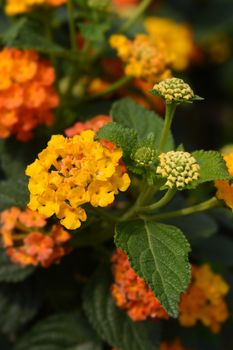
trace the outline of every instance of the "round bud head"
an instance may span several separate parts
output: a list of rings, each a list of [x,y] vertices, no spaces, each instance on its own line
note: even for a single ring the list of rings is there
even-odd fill
[[[152,93],[154,89],[156,93],[160,96],[166,100],[166,102],[186,102],[191,101],[196,98],[195,97],[194,93],[190,86],[181,79],[177,78],[172,78],[161,81],[157,84],[154,85]]]
[[[132,156],[133,160],[140,166],[150,166],[156,159],[156,151],[148,146],[142,146],[136,150]]]
[[[156,171],[157,174],[166,179],[165,186],[172,188],[176,188],[179,190],[183,189],[185,186],[198,179],[200,175],[200,167],[195,159],[191,154],[187,152],[177,151],[171,151],[167,153],[162,153],[159,157],[160,163]]]

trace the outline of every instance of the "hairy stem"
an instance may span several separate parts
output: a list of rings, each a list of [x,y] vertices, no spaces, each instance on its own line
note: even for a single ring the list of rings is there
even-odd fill
[[[168,137],[172,122],[173,118],[176,108],[176,104],[171,103],[167,103],[166,106],[166,112],[165,116],[164,125],[161,135],[158,152],[160,153],[163,152],[165,144],[166,144],[167,138]]]
[[[186,208],[178,210],[167,212],[156,215],[150,217],[151,220],[155,220],[157,221],[164,220],[172,218],[177,217],[188,215],[199,212],[207,210],[211,208],[216,207],[221,205],[220,201],[215,197],[210,198],[212,199],[208,199],[208,200],[193,206]]]
[[[160,208],[167,204],[172,198],[175,194],[176,193],[176,189],[172,188],[174,189],[169,189],[165,194],[159,201],[147,206],[143,207],[142,207],[138,210],[141,212],[150,212]]]

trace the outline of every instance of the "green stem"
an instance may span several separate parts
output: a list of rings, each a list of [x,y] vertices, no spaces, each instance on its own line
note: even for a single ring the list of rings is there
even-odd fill
[[[171,103],[167,103],[166,106],[166,112],[165,116],[164,125],[161,136],[159,146],[159,153],[163,152],[164,147],[170,130],[173,118],[176,108],[176,104]]]
[[[176,191],[176,189],[172,188],[174,189],[169,189],[161,199],[157,202],[147,206],[143,207],[142,207],[138,210],[141,212],[148,212],[153,211],[162,207],[169,202],[174,195],[175,195]]]
[[[77,51],[76,38],[76,31],[75,22],[74,11],[73,0],[67,0],[67,5],[68,19],[69,23],[70,39],[71,47],[73,51]]]
[[[126,23],[124,23],[120,29],[120,31],[127,31],[138,19],[145,11],[148,7],[151,4],[152,0],[142,0],[142,2],[138,5],[136,9],[133,13],[133,14],[128,20]]]
[[[128,83],[129,82],[133,79],[131,76],[124,76],[124,77],[116,81],[110,86],[106,89],[100,92],[90,96],[85,100],[92,100],[101,97],[105,96],[117,90],[121,87]]]
[[[150,216],[150,220],[155,220],[157,221],[164,220],[176,217],[188,215],[202,211],[208,210],[209,209],[220,205],[220,204],[219,200],[215,197],[210,198],[212,199],[208,199],[208,200],[193,206],[186,208],[178,210],[167,212],[152,216],[151,218]]]

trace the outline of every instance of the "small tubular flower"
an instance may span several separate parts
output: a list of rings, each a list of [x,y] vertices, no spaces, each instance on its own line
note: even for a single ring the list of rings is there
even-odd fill
[[[89,203],[94,207],[99,206],[104,207],[112,203],[116,194],[120,191],[126,191],[130,184],[130,180],[128,174],[123,172],[119,163],[123,152],[119,149],[109,150],[99,142],[94,141],[95,132],[87,130],[71,138],[66,138],[61,135],[53,136],[49,142],[47,148],[42,151],[34,162],[26,168],[26,175],[30,177],[29,181],[30,201],[28,205],[30,209],[35,210],[49,218],[54,214],[59,218],[62,225],[69,229],[75,229],[81,226],[81,221],[87,220],[86,212],[82,207],[83,204]]]
[[[55,74],[54,69],[48,61],[41,59],[35,51],[11,49],[5,48],[0,53],[0,73],[1,77],[0,86],[0,138],[6,138],[12,135],[17,135],[15,137],[21,141],[28,141],[32,136],[33,130],[40,124],[45,124],[49,126],[53,123],[53,118],[52,109],[58,106],[59,102],[58,96],[53,88],[53,84],[55,79]]]
[[[138,276],[130,266],[127,256],[122,251],[118,249],[116,253],[112,257],[112,262],[114,279],[114,283],[111,288],[112,295],[118,307],[124,310],[126,310],[130,318],[134,321],[139,321],[144,320],[148,318],[163,318],[167,319],[168,317],[166,312],[152,292],[146,284],[144,280]]]
[[[110,39],[110,46],[117,50],[117,54],[125,64],[125,74],[132,77],[141,78],[151,83],[157,82],[164,79],[169,78],[171,74],[169,67],[170,62],[165,55],[161,52],[157,48],[150,40],[148,36],[142,34],[138,34],[132,41],[123,35],[112,35]]]
[[[186,186],[192,182],[198,179],[200,175],[199,170],[200,172],[200,167],[195,159],[191,154],[187,152],[177,151],[168,151],[170,152],[160,154],[159,157],[160,163],[157,168],[156,173],[166,180],[165,186],[172,188],[178,188],[176,189],[181,190]]]
[[[214,333],[219,333],[222,323],[225,322],[229,315],[226,303],[225,304],[224,298],[229,290],[229,286],[220,275],[214,273],[211,269],[209,265],[206,264],[199,267],[197,266],[193,266],[192,273],[192,281],[187,291],[181,296],[179,319],[180,324],[185,327],[190,327],[195,325],[199,320],[205,326],[209,328]]]
[[[15,0],[6,0],[6,4],[5,11],[8,16],[12,16],[24,13],[30,12],[34,8],[38,6],[54,6],[52,7],[60,6],[66,3],[67,0],[19,0],[21,1]]]
[[[224,201],[228,207],[232,209],[233,211],[233,185],[230,181],[226,180],[219,180],[215,181],[215,187],[217,188],[217,192],[216,194],[217,198]],[[230,175],[233,176],[233,154],[232,147],[224,156],[225,161]]]
[[[171,67],[177,71],[181,71],[185,70],[188,66],[192,57],[193,52],[195,51],[195,47],[193,38],[193,34],[189,26],[183,23],[178,23],[172,20],[167,18],[151,17],[147,17],[144,23],[145,28],[151,40],[159,49],[162,52],[167,56],[168,56],[171,62]]]
[[[181,79],[177,78],[169,78],[171,79],[166,79],[154,85],[153,90],[157,92],[166,102],[185,102],[192,101],[195,97],[194,93],[190,86]]]
[[[1,225],[0,230],[0,237],[7,254],[13,262],[22,266],[33,265],[35,266],[40,265],[44,267],[48,267],[55,262],[60,260],[62,256],[68,253],[70,249],[67,244],[71,237],[69,233],[63,229],[61,225],[53,225],[51,228],[47,226],[46,218],[42,215],[29,209],[22,211],[15,207],[9,209],[4,211],[0,214],[0,221]]]

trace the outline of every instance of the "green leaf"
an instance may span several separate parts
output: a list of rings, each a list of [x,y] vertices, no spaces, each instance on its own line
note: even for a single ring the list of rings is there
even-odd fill
[[[122,126],[122,125],[115,122],[111,122],[102,127],[98,132],[97,135],[98,138],[102,138],[110,141],[117,145],[119,147],[123,149],[124,155],[125,156],[130,156],[132,152],[132,150],[135,146],[137,142],[137,133],[135,130],[125,127]]]
[[[52,42],[39,33],[41,33],[41,24],[35,22],[24,17],[17,21],[7,30],[3,33],[2,38],[3,44],[8,47],[18,48],[23,49],[34,49],[42,53],[47,53],[62,54],[67,52],[62,47]]]
[[[222,156],[219,152],[215,151],[207,151],[199,150],[201,151],[196,151],[192,153],[193,156],[196,160],[200,167],[200,176],[197,180],[192,182],[191,184],[186,187],[189,188],[194,188],[198,186],[200,184],[206,182],[217,180],[229,180],[232,178],[229,174],[226,164]]]
[[[102,22],[104,23],[85,23],[79,24],[80,32],[82,36],[83,37],[88,41],[94,44],[96,44],[104,41],[105,39],[105,35],[109,29],[110,27],[110,23],[106,22]]]
[[[36,324],[23,338],[19,340],[13,350],[86,350],[102,350],[103,348],[100,341],[84,316],[82,312],[78,311],[77,312],[56,314]]]
[[[5,181],[1,181],[0,184],[0,211],[4,210],[13,206],[16,206],[22,209],[24,209],[26,206],[29,200],[29,193],[27,187],[27,179],[25,175],[24,177],[16,179],[10,179]]]
[[[42,295],[41,291],[36,284],[34,280],[27,281],[17,284],[17,289],[11,284],[0,284],[0,332],[7,334],[11,334],[17,331],[35,316],[41,304],[42,299]]]
[[[89,283],[84,291],[84,308],[90,322],[102,339],[106,341],[110,345],[115,347],[119,350],[158,350],[159,334],[159,330],[155,323],[146,321],[142,322],[134,322],[130,320],[126,313],[117,308],[110,292],[111,276],[107,268],[105,267],[98,271]]]
[[[114,103],[112,107],[111,114],[113,121],[117,122],[121,124],[125,127],[132,128],[136,130],[138,134],[139,141],[144,139],[151,135],[155,136],[154,137],[154,147],[158,149],[161,133],[163,128],[164,122],[162,118],[153,112],[148,110],[141,106],[137,104],[129,98],[126,98],[121,100]],[[171,133],[169,133],[169,136],[165,146],[165,152],[174,148],[174,144],[173,139]]]
[[[140,219],[119,223],[116,228],[115,243],[120,248],[127,254],[132,267],[139,276],[144,278],[162,305],[172,317],[177,317],[178,313],[178,306],[181,293],[185,291],[188,286],[190,279],[190,267],[188,261],[188,253],[190,250],[190,245],[180,230],[174,226],[166,225],[153,222],[149,222]]]
[[[26,267],[22,267],[18,265],[11,262],[9,258],[3,250],[1,251],[0,252],[0,282],[10,282],[15,283],[21,281],[22,281],[32,274],[35,269],[35,268],[30,266]]]

